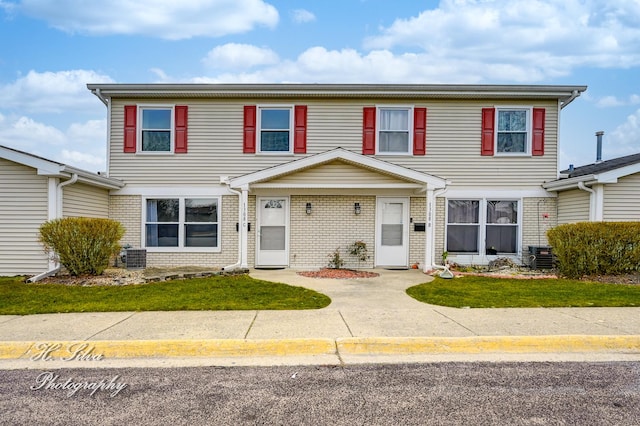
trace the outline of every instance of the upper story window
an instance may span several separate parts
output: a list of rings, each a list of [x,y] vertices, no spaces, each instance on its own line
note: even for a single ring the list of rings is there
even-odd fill
[[[128,153],[166,153],[187,154],[188,106],[184,105],[124,105],[123,152]]]
[[[172,122],[173,108],[147,107],[140,107],[141,125],[140,150],[143,152],[172,152],[173,129]]]
[[[520,108],[497,108],[496,149],[496,154],[531,154],[530,133],[530,109]]]
[[[378,110],[379,119],[378,134],[378,153],[383,154],[410,154],[410,149],[411,109],[402,107],[380,107]]]
[[[269,152],[286,153],[291,152],[293,130],[292,129],[293,122],[292,117],[292,108],[288,107],[259,107],[259,152]]]

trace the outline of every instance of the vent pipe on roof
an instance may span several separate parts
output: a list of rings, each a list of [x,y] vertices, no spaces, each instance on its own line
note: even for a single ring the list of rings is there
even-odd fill
[[[598,163],[602,162],[602,140],[604,133],[604,131],[599,131],[595,133],[595,134],[597,138],[597,148],[596,163]]]

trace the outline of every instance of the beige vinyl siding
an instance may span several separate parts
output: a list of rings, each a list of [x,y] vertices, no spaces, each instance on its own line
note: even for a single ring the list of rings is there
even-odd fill
[[[573,190],[558,192],[558,214],[558,224],[572,223],[589,220],[590,200],[590,195],[588,192],[577,189]]]
[[[94,187],[81,183],[77,183],[63,187],[63,217],[81,217],[108,218],[109,206],[109,194],[108,190]]]
[[[539,189],[541,182],[556,179],[558,106],[554,101],[532,102],[528,100],[517,101],[421,100],[385,100],[384,105],[413,105],[427,108],[427,156],[377,156],[379,159],[451,180],[451,187],[498,187],[508,189]],[[220,176],[238,176],[305,157],[299,154],[277,155],[242,154],[243,128],[243,105],[260,105],[253,100],[189,100],[188,135],[188,154],[123,154],[123,106],[137,102],[117,99],[113,101],[112,112],[110,154],[110,176],[124,180],[130,185],[163,185],[168,182],[178,185],[198,184],[204,181],[218,182]],[[500,105],[546,107],[545,140],[545,155],[538,157],[484,157],[480,156],[481,108]],[[307,156],[340,147],[358,153],[362,153],[362,123],[363,107],[376,105],[376,100],[328,100],[300,99],[294,103],[308,105],[307,140]],[[164,99],[155,101],[160,104],[186,104],[178,99]],[[282,105],[294,105],[292,101],[283,101]],[[268,104],[280,104],[276,100]]]
[[[40,225],[47,220],[48,204],[48,177],[38,176],[35,169],[5,160],[0,158],[0,276],[27,275],[33,275],[48,270],[48,261],[42,247],[38,241],[38,234]]]
[[[351,184],[403,184],[407,181],[402,180],[363,168],[354,166],[341,161],[336,161],[292,174],[276,179],[270,180],[269,183],[276,184],[289,184],[293,183],[300,184],[343,184],[347,182]]]
[[[605,185],[604,190],[603,220],[608,221],[640,221],[640,173],[620,178],[617,183]]]

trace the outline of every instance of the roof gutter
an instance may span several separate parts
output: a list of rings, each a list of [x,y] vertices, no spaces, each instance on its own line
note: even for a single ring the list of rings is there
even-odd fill
[[[92,90],[92,93],[99,98],[104,105],[108,107],[108,100],[103,96],[100,88],[96,88]]]
[[[578,97],[580,96],[580,91],[576,90],[573,90],[571,96],[565,100],[561,103],[561,109],[565,108],[568,105],[572,102]]]

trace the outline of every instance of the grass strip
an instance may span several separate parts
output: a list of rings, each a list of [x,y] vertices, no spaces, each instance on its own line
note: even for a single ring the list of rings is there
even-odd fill
[[[284,310],[317,309],[327,306],[332,301],[327,296],[309,289],[254,279],[248,276],[240,275],[188,279],[136,285],[116,286],[98,286],[88,287],[53,284],[25,284],[20,277],[0,277],[0,315],[19,315],[49,313],[85,312],[207,310]]]
[[[434,281],[407,288],[407,294],[417,300],[425,303],[450,307],[493,308],[540,307],[627,307],[640,306],[640,286],[636,285],[598,283],[564,279],[515,279],[474,276],[465,276],[453,279],[436,278]]]

